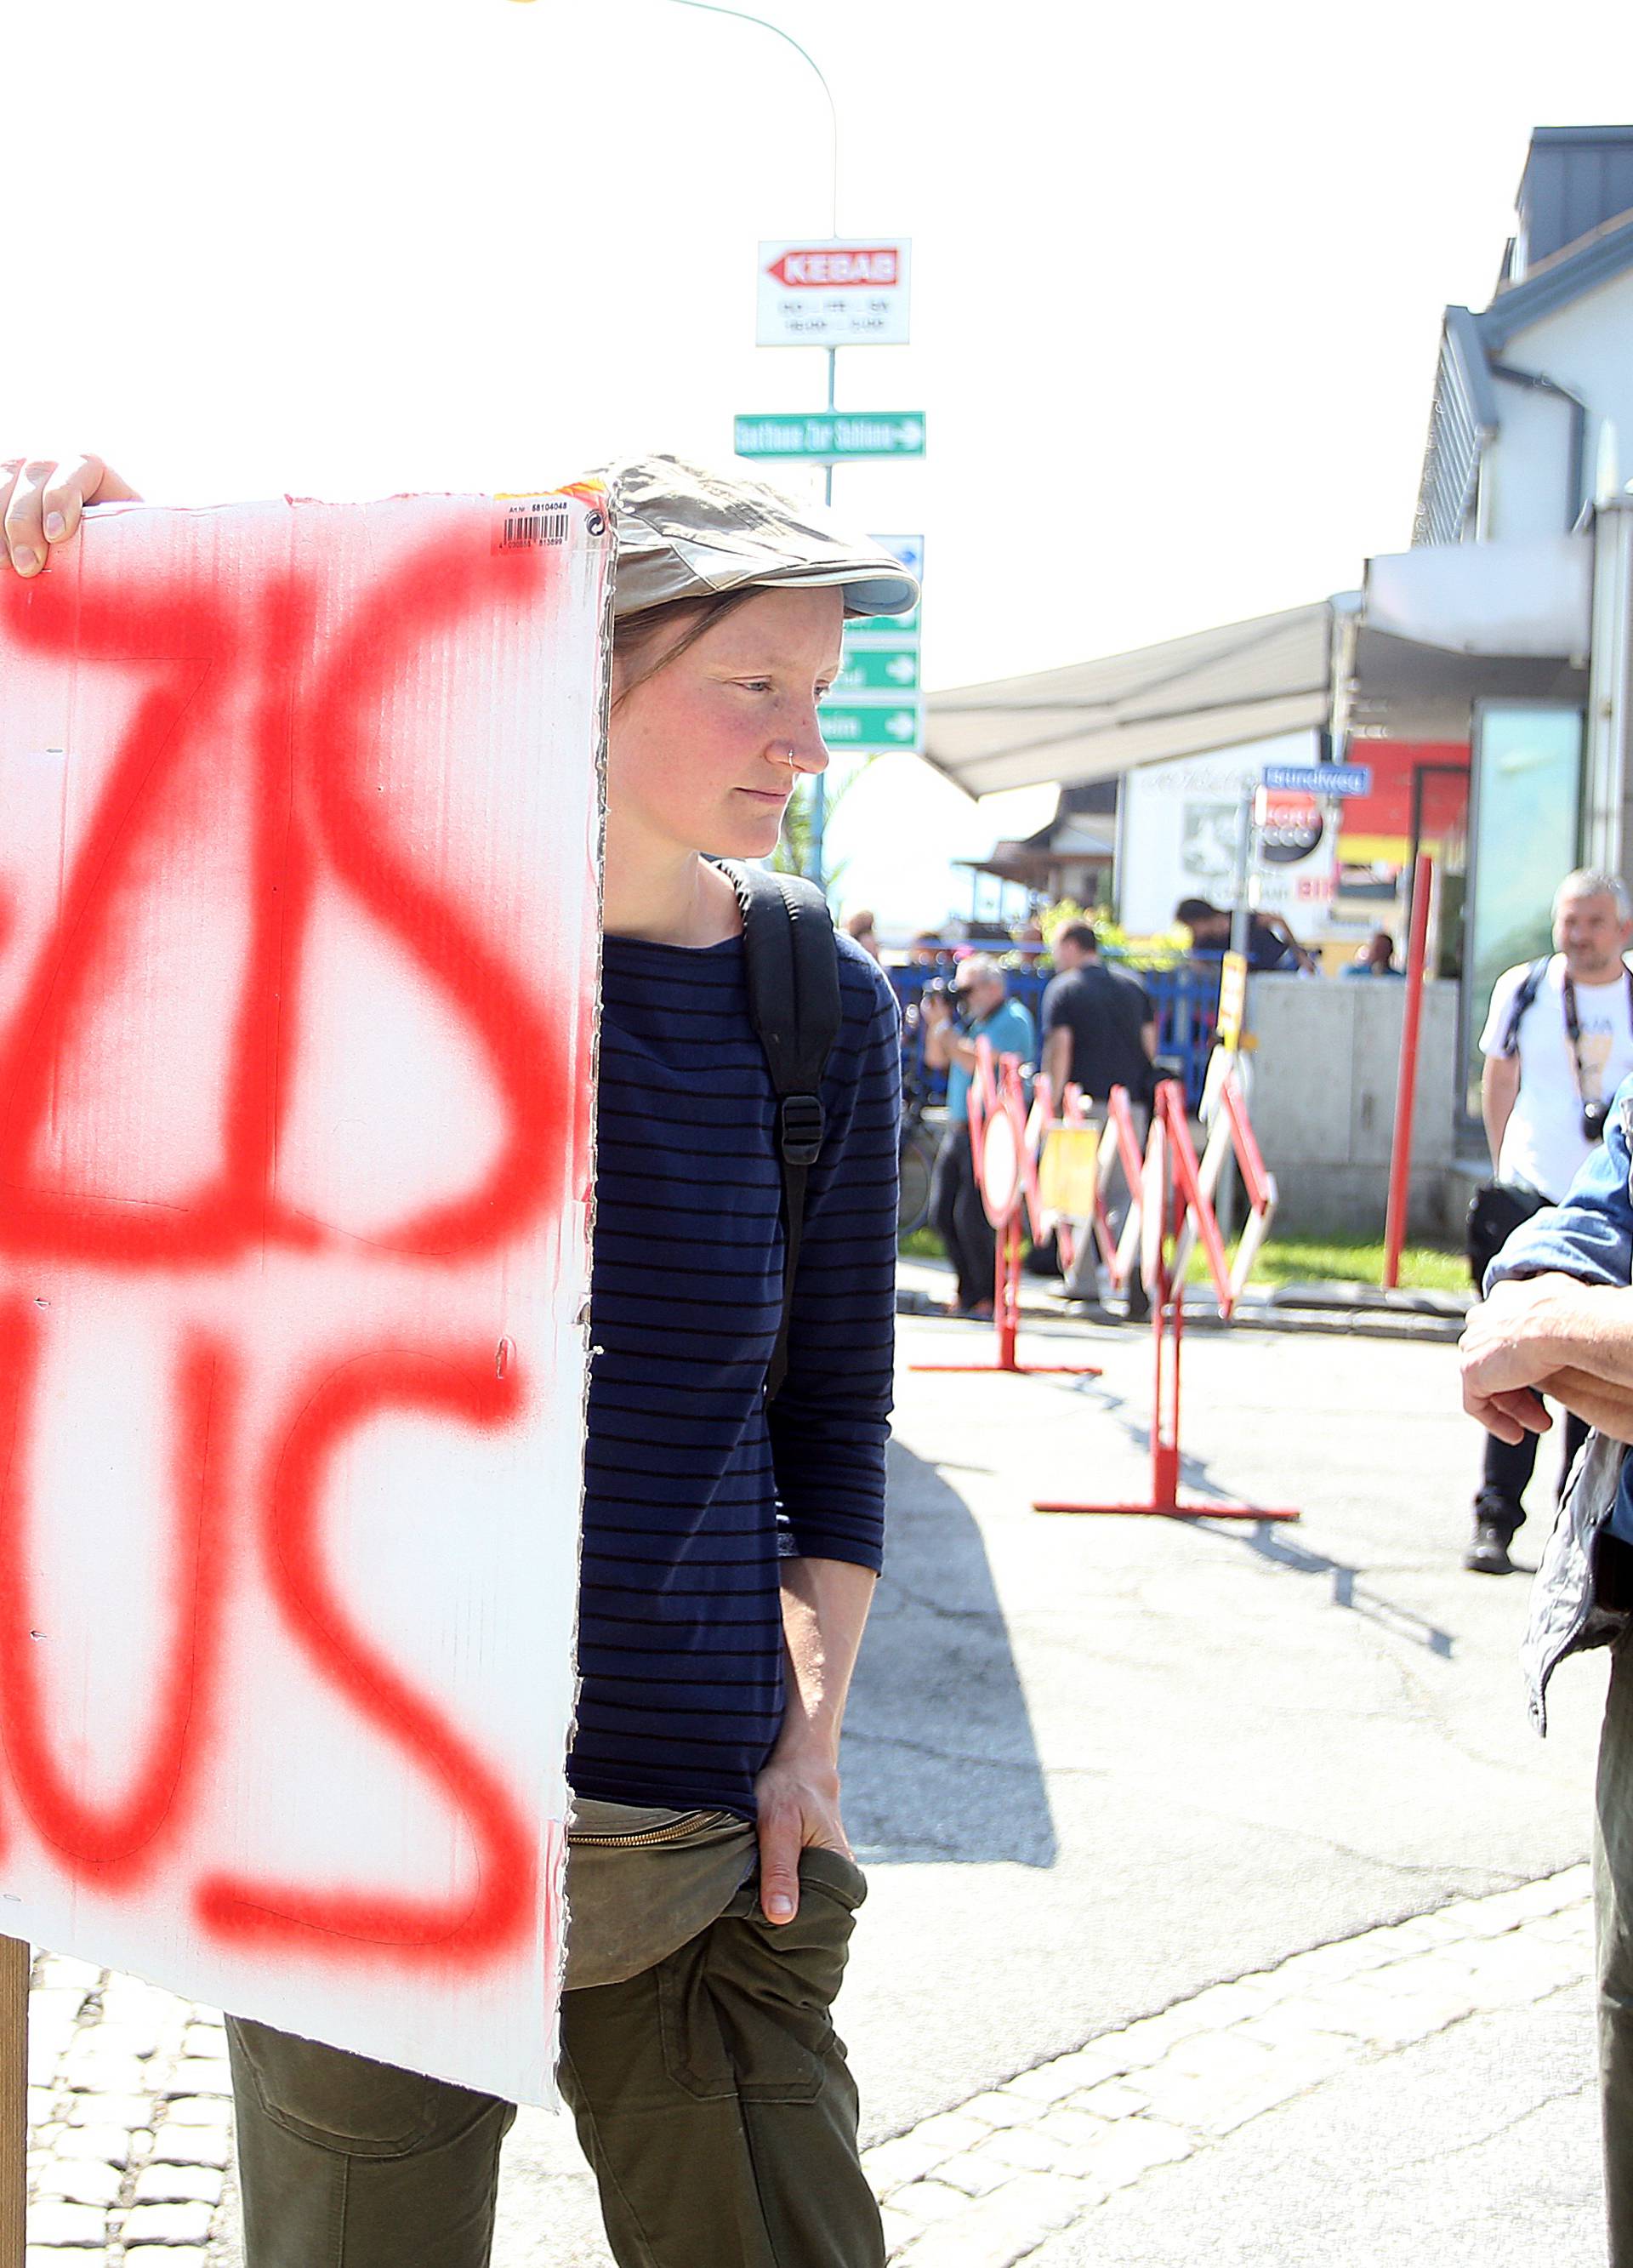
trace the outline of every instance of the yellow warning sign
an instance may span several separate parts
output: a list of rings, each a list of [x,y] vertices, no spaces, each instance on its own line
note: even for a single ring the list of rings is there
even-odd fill
[[[1099,1128],[1094,1125],[1056,1125],[1047,1130],[1040,1164],[1040,1193],[1043,1209],[1068,1219],[1086,1219],[1093,1215],[1098,1176]]]

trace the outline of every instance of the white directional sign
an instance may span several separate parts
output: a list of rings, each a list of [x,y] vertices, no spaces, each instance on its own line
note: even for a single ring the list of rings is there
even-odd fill
[[[867,344],[903,344],[908,342],[909,240],[900,239],[763,240],[759,247],[757,343],[763,346],[816,346],[827,348]]]

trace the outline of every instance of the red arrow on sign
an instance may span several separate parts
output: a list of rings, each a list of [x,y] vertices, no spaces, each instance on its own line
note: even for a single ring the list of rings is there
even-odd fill
[[[896,247],[835,247],[790,248],[766,272],[787,286],[838,288],[866,284],[894,286],[899,281],[899,252]]]

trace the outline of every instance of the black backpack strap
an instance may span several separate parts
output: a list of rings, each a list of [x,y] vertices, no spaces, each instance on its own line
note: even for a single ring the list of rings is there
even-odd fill
[[[1497,1053],[1504,1057],[1512,1057],[1517,1053],[1519,1027],[1526,1014],[1534,1002],[1548,969],[1552,956],[1547,955],[1531,964],[1513,998]]]
[[[782,1316],[767,1381],[768,1400],[776,1396],[786,1373],[793,1295],[802,1241],[808,1176],[820,1153],[826,1129],[820,1087],[842,1018],[837,949],[831,915],[823,895],[810,882],[739,861],[717,861],[735,888],[743,918],[746,971],[751,1016],[769,1064],[777,1102],[776,1137],[782,1179],[785,1251]]]

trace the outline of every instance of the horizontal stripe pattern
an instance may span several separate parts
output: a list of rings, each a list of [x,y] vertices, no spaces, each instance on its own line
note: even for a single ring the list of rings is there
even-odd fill
[[[847,938],[839,942],[843,1020],[824,1083],[828,1136],[811,1179],[785,1385],[769,1413],[761,1390],[781,1317],[783,1244],[772,1082],[749,1012],[741,938],[699,951],[613,937],[605,942],[591,1315],[592,1351],[579,1635],[580,1698],[569,1777],[583,1797],[754,1813],[754,1783],[777,1732],[783,1702],[778,1513],[795,1552],[879,1567],[894,1346],[899,1035],[894,996],[875,965]]]

